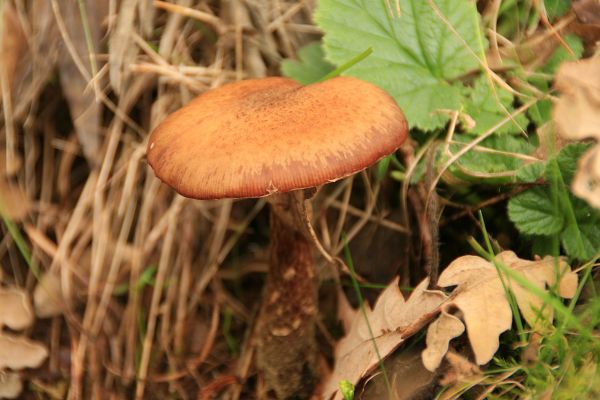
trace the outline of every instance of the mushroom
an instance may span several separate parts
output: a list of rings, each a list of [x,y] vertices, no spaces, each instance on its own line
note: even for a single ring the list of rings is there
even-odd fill
[[[271,230],[270,263],[265,289],[265,294],[257,322],[257,365],[264,377],[266,385],[279,398],[306,398],[311,394],[316,378],[317,350],[315,338],[315,322],[317,311],[317,288],[312,250],[313,244],[309,231],[310,202],[306,201],[321,185],[341,179],[364,169],[398,149],[407,136],[408,127],[404,115],[392,97],[376,86],[351,77],[339,77],[306,86],[286,78],[272,77],[237,82],[206,92],[166,118],[150,135],[147,153],[148,161],[157,176],[183,196],[198,199],[246,198],[266,197],[271,207]]]

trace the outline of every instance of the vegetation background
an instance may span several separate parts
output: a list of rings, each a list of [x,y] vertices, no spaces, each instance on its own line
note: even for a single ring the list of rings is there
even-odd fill
[[[143,399],[262,398],[261,380],[253,367],[253,328],[267,266],[268,218],[263,200],[194,201],[180,197],[159,182],[144,161],[147,135],[164,117],[204,91],[237,80],[283,74],[306,84],[341,72],[373,82],[390,93],[405,112],[412,130],[410,143],[368,171],[323,188],[316,197],[313,225],[327,253],[344,258],[347,268],[339,270],[319,258],[322,309],[319,332],[324,369],[335,361],[335,344],[345,333],[335,309],[347,310],[342,292],[356,308],[363,297],[372,303],[396,275],[405,293],[458,257],[476,253],[490,260],[502,250],[511,250],[525,260],[541,256],[563,256],[580,277],[576,293],[566,302],[549,283],[547,295],[524,285],[556,312],[554,318],[544,314],[543,328],[523,322],[513,301],[514,327],[500,337],[500,350],[489,364],[477,366],[466,336],[454,340],[448,358],[434,374],[424,371],[419,354],[425,340],[424,326],[370,379],[347,384],[346,397],[374,398],[392,393],[397,398],[598,398],[600,388],[598,325],[600,320],[596,267],[600,247],[599,168],[593,138],[600,138],[600,72],[597,43],[600,39],[600,3],[596,0],[320,0],[0,0],[0,79],[1,86],[0,167],[1,237],[0,244],[0,396],[26,398]],[[586,64],[564,64],[586,57]]]

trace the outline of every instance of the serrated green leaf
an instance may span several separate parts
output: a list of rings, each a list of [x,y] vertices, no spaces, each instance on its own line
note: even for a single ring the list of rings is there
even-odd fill
[[[573,61],[579,59],[583,55],[584,47],[582,40],[576,35],[571,34],[565,36],[563,39],[571,51],[567,50],[563,46],[559,46],[548,59],[542,69],[542,71],[551,74],[555,74],[561,63],[567,61]]]
[[[483,151],[483,148],[498,150],[508,153],[529,154],[534,151],[535,147],[519,137],[507,135],[496,135],[488,138],[480,143],[481,149],[474,149],[466,153],[455,163],[450,167],[450,171],[457,177],[470,182],[479,183],[485,181],[485,183],[506,183],[513,182],[517,171],[524,165],[524,161],[520,158],[509,154],[504,154],[492,153]],[[473,138],[468,135],[455,134],[454,139],[459,142],[467,143]],[[457,153],[464,145],[454,144],[449,147],[453,154]],[[484,177],[485,174],[496,174],[496,176]]]
[[[547,236],[560,233],[564,225],[564,218],[553,202],[545,189],[540,187],[536,187],[514,197],[508,202],[508,214],[510,219],[516,226],[521,233]]]
[[[320,42],[316,42],[307,45],[301,48],[298,52],[299,61],[288,59],[282,61],[281,68],[283,75],[291,78],[305,85],[316,82],[332,71],[335,67],[325,60],[323,51]]]
[[[515,110],[512,104],[514,99],[511,93],[497,86],[492,89],[490,81],[485,76],[480,76],[475,82],[472,88],[466,89],[467,97],[465,105],[465,111],[475,120],[476,124],[474,128],[469,131],[469,133],[480,134],[484,133],[505,118]],[[514,133],[519,133],[527,127],[528,120],[524,114],[518,114],[513,120],[508,122],[495,131],[499,134]]]
[[[373,48],[373,54],[360,63],[349,69],[346,73],[376,84],[391,94],[402,108],[411,126],[427,130],[443,127],[449,116],[435,112],[440,109],[459,109],[464,97],[461,85],[455,82],[456,78],[478,67],[478,61],[471,51],[478,53],[480,46],[485,40],[482,36],[478,24],[479,17],[474,2],[457,2],[453,0],[434,0],[430,2],[419,0],[399,0],[401,16],[391,15],[385,0],[364,2],[359,0],[321,0],[315,15],[315,21],[325,31],[324,48],[328,59],[338,66],[366,48]],[[445,22],[437,15],[436,10],[444,16]],[[451,25],[456,34],[446,24]]]
[[[557,157],[557,162],[564,181],[566,185],[570,185],[573,177],[577,168],[577,163],[580,157],[590,148],[590,144],[580,143],[571,143],[562,148]]]
[[[594,239],[600,236],[600,227],[588,224],[584,224],[577,226],[569,225],[562,235],[562,244],[567,254],[575,259],[584,260],[588,260],[595,256],[598,253],[600,244]]]
[[[545,162],[535,162],[529,164],[523,165],[517,172],[516,178],[518,182],[525,183],[532,183],[536,181],[542,177],[544,173],[545,169]]]
[[[600,212],[592,208],[585,202],[571,195],[569,196],[575,215],[576,223],[567,225],[561,237],[563,246],[567,254],[572,257],[581,260],[588,260],[595,256],[600,250]]]

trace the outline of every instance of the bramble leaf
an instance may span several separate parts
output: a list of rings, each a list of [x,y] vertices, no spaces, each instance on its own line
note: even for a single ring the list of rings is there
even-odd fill
[[[464,102],[463,86],[455,81],[463,74],[478,67],[477,55],[480,51],[480,43],[486,44],[479,29],[477,9],[474,2],[458,2],[451,0],[436,0],[429,2],[418,0],[402,0],[398,1],[401,12],[399,16],[389,8],[387,1],[365,2],[354,0],[321,0],[315,15],[316,23],[325,31],[324,48],[328,60],[339,65],[368,48],[372,48],[373,52],[368,58],[348,70],[346,74],[360,78],[380,86],[394,97],[405,113],[410,125],[425,130],[430,130],[442,127],[448,119],[447,115],[436,111],[442,109],[459,109]]]
[[[527,164],[523,166],[517,170],[516,178],[518,182],[527,183],[531,183],[536,181],[542,177],[545,169],[545,162],[535,162],[533,163]]]
[[[506,183],[513,182],[516,178],[517,171],[524,165],[524,160],[518,157],[519,154],[530,154],[535,150],[534,146],[518,137],[507,135],[495,135],[486,139],[476,148],[469,151],[450,167],[450,171],[456,177],[465,181],[477,183],[484,182],[489,184],[496,183]],[[452,154],[456,154],[464,145],[457,142],[467,144],[473,137],[468,135],[455,134],[453,138],[457,143],[452,144],[449,148]],[[502,153],[494,152],[496,149]]]
[[[587,260],[595,256],[600,250],[600,212],[590,206],[582,200],[573,196],[569,196],[575,213],[575,223],[567,225],[562,235],[562,244],[567,254],[574,258],[582,260]]]
[[[527,234],[546,235],[558,234],[563,229],[564,223],[563,215],[559,211],[557,207],[552,201],[545,188],[536,187],[516,196],[509,201],[508,208],[508,214],[510,219],[516,225],[520,232]]]
[[[562,148],[557,158],[557,162],[563,178],[566,185],[570,185],[570,184],[577,169],[577,162],[582,155],[591,147],[590,144],[584,143],[571,143]]]
[[[465,104],[465,111],[475,120],[476,124],[469,132],[475,134],[482,134],[509,116],[515,110],[512,105],[514,98],[511,93],[497,86],[492,89],[488,80],[485,76],[481,76],[475,82],[472,88],[466,90],[468,100]],[[494,131],[499,134],[512,133],[518,133],[526,128],[528,122],[525,114],[519,114],[510,121]]]
[[[460,325],[464,323],[477,365],[482,365],[490,361],[499,348],[499,335],[511,327],[513,313],[507,295],[507,286],[511,290],[522,316],[534,330],[540,329],[544,321],[551,321],[553,317],[553,308],[544,307],[544,299],[519,283],[516,279],[503,272],[501,281],[497,266],[493,263],[480,257],[468,255],[455,259],[439,276],[438,285],[442,287],[457,286],[452,297],[441,306],[442,313],[436,322],[430,324],[427,335],[427,347],[422,354],[424,366],[433,372],[439,365],[448,349],[448,341],[462,333]],[[550,257],[532,261],[518,258],[513,251],[504,251],[496,256],[495,262],[512,271],[513,274],[518,275],[531,286],[543,291],[550,287],[556,287],[557,294],[564,298],[572,298],[576,292],[578,278],[565,261]],[[461,319],[453,315],[457,308],[461,311]]]
[[[590,146],[582,143],[574,143],[564,146],[555,158],[550,161],[544,173],[545,180],[559,186],[557,194],[553,194],[550,186],[541,186],[533,188],[511,199],[508,205],[508,215],[521,233],[533,235],[540,235],[533,238],[535,245],[534,254],[550,254],[552,249],[549,245],[540,247],[541,238],[560,233],[561,244],[567,255],[576,259],[585,260],[590,258],[600,251],[600,212],[568,191],[568,186],[574,175],[578,159]],[[559,173],[560,179],[555,177]]]

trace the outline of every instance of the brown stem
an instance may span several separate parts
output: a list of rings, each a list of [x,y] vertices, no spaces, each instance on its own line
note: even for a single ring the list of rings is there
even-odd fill
[[[298,399],[309,398],[312,393],[316,375],[317,353],[315,337],[315,318],[317,311],[317,292],[315,280],[315,270],[312,252],[313,247],[305,232],[305,228],[299,222],[303,211],[302,202],[296,194],[284,194],[270,200],[271,204],[271,233],[270,266],[262,305],[257,326],[257,365],[263,374],[267,388],[273,391],[278,399]]]

